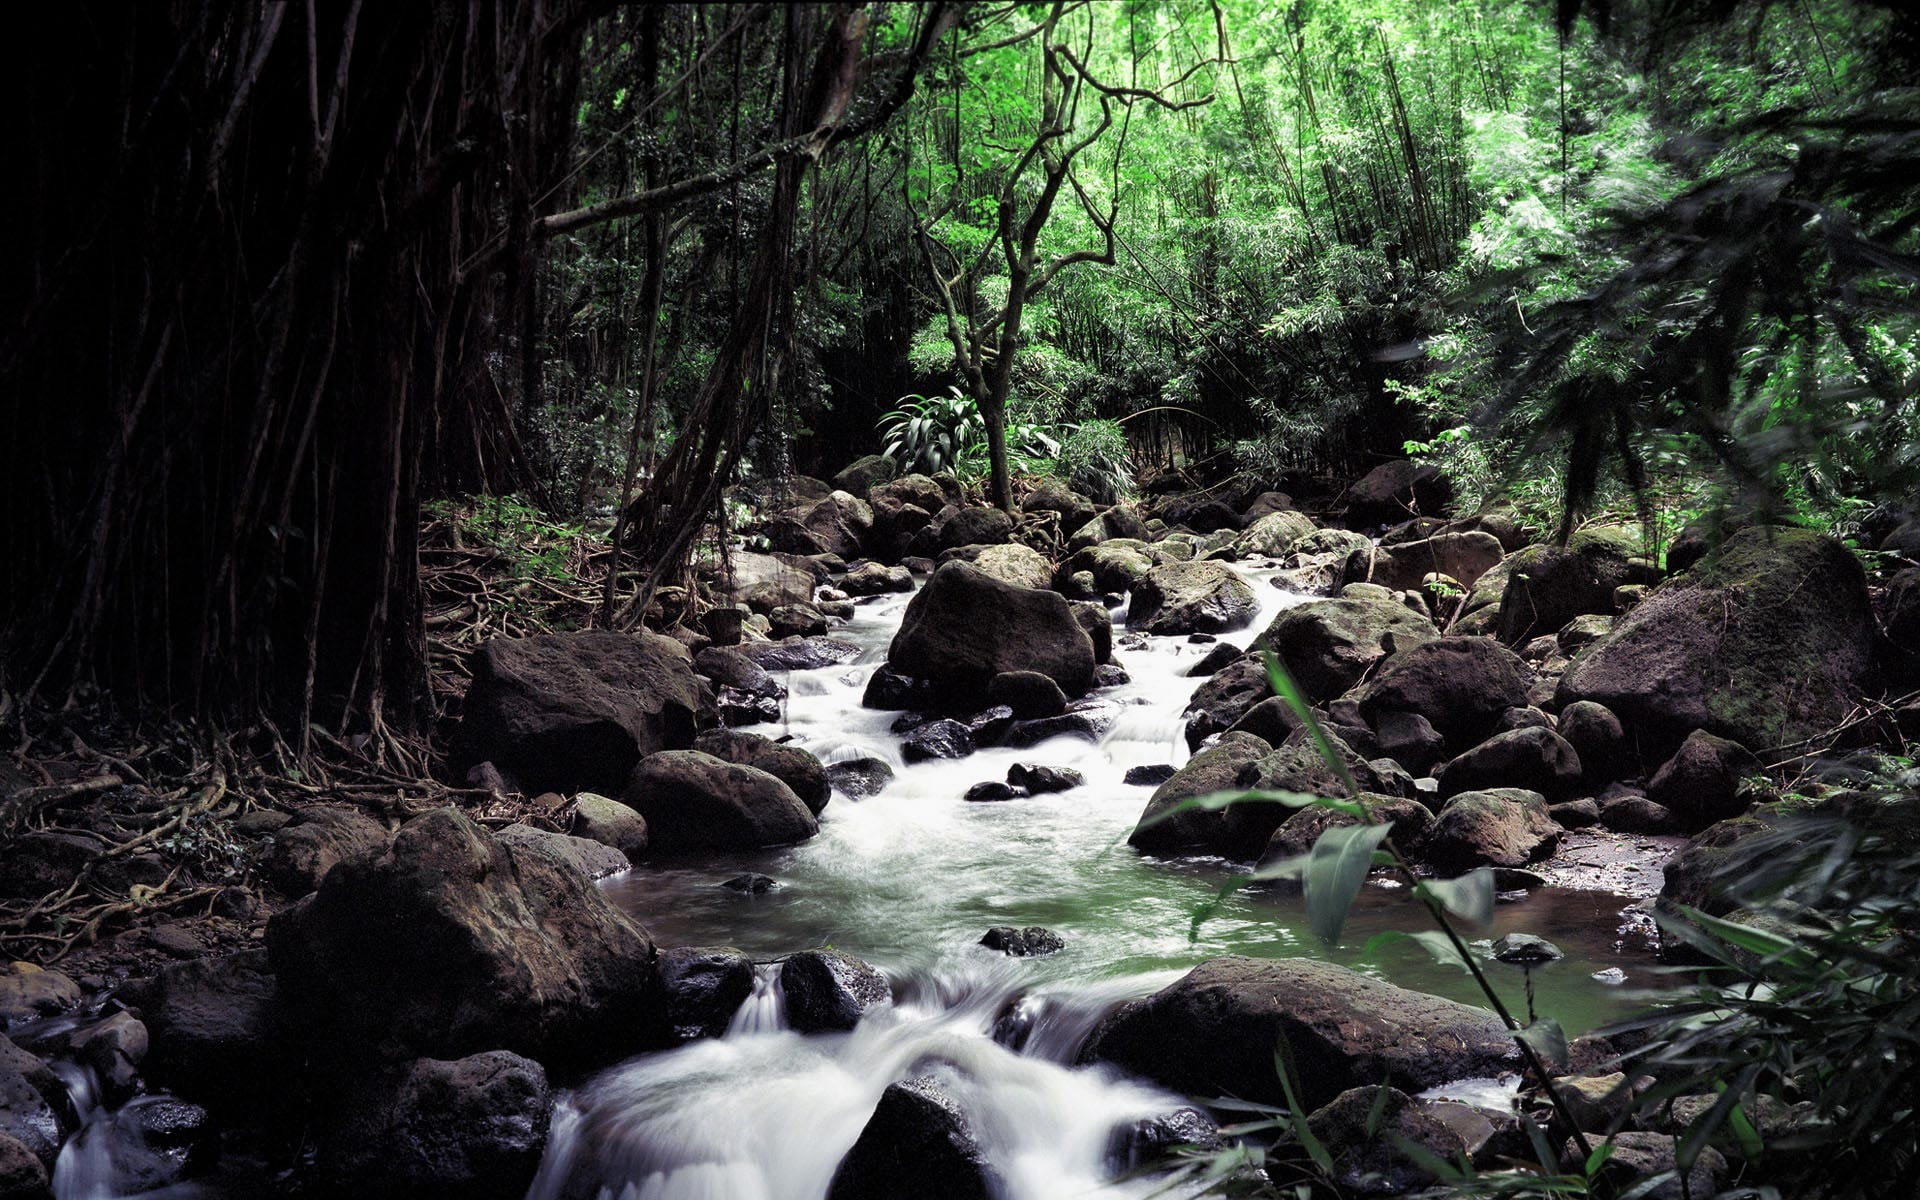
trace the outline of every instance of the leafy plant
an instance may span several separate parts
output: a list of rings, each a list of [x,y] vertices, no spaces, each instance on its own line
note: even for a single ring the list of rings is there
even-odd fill
[[[1117,420],[1093,419],[1066,428],[1056,456],[1056,473],[1069,487],[1098,502],[1112,504],[1124,498],[1132,492],[1131,448],[1124,430]]]
[[[985,424],[976,401],[951,385],[946,394],[932,397],[915,394],[902,397],[900,404],[878,422],[883,436],[882,453],[895,460],[902,472],[922,472],[955,471],[968,456],[985,452]]]

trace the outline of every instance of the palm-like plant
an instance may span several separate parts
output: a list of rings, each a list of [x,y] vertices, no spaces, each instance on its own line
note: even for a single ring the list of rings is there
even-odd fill
[[[913,394],[902,397],[899,405],[878,422],[883,438],[882,453],[895,460],[902,472],[954,470],[985,440],[985,425],[976,401],[950,386],[946,394],[931,397]]]

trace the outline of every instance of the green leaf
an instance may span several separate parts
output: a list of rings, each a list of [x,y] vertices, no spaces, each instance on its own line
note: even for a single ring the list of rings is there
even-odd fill
[[[1305,695],[1294,681],[1271,649],[1263,649],[1263,658],[1268,679],[1275,694],[1282,697],[1307,730],[1321,756],[1345,786],[1349,795],[1358,794],[1359,789],[1343,757],[1336,753]]]
[[[1566,1036],[1558,1021],[1551,1018],[1539,1018],[1527,1026],[1514,1032],[1515,1037],[1529,1046],[1547,1065],[1564,1069],[1568,1061],[1568,1046]]]
[[[1352,905],[1371,868],[1373,853],[1392,830],[1388,824],[1335,827],[1324,831],[1317,840],[1310,854],[1305,882],[1306,900],[1310,925],[1318,936],[1330,944],[1337,942]]]
[[[1149,828],[1182,813],[1196,811],[1217,811],[1243,803],[1276,803],[1295,808],[1322,806],[1360,818],[1368,815],[1364,806],[1351,802],[1299,792],[1252,789],[1254,790],[1213,792],[1187,798],[1140,822],[1136,828]]]
[[[1322,1173],[1331,1179],[1335,1169],[1331,1155],[1326,1146],[1311,1129],[1298,1098],[1295,1082],[1295,1071],[1290,1044],[1283,1037],[1276,1045],[1274,1061],[1296,1138]]]
[[[1452,941],[1443,933],[1436,931],[1407,931],[1389,930],[1375,935],[1365,944],[1364,953],[1370,956],[1379,948],[1400,940],[1412,941],[1424,947],[1437,962],[1471,972],[1471,965],[1461,954]]]
[[[1454,879],[1423,881],[1415,886],[1415,896],[1434,902],[1463,919],[1478,925],[1486,924],[1492,917],[1495,890],[1492,870],[1482,867]]]
[[[1594,1177],[1599,1170],[1612,1155],[1615,1148],[1614,1143],[1607,1139],[1594,1148],[1583,1164],[1583,1174],[1590,1178]]]

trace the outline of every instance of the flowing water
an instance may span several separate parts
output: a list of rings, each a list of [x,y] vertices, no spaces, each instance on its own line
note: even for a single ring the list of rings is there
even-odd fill
[[[1099,694],[1120,707],[1111,731],[1097,743],[1068,736],[1022,750],[988,748],[962,759],[903,764],[894,714],[861,708],[860,696],[911,598],[900,594],[865,604],[834,636],[865,648],[856,664],[792,673],[786,726],[755,731],[793,739],[828,763],[870,756],[890,763],[897,777],[881,794],[859,802],[835,794],[812,841],[783,850],[650,864],[604,884],[610,898],[643,921],[662,945],[732,945],[759,959],[828,944],[875,963],[894,978],[897,1003],[846,1034],[803,1036],[784,1028],[771,971],[723,1038],[644,1057],[602,1073],[563,1100],[533,1200],[818,1200],[888,1083],[933,1069],[956,1095],[1012,1200],[1146,1196],[1162,1185],[1147,1179],[1116,1180],[1109,1144],[1116,1125],[1180,1107],[1181,1100],[1103,1069],[1070,1066],[1081,1038],[1113,1003],[1157,989],[1213,955],[1322,956],[1401,985],[1473,1003],[1481,999],[1463,970],[1438,964],[1408,940],[1366,948],[1377,933],[1425,928],[1423,912],[1399,888],[1367,887],[1337,948],[1314,939],[1299,899],[1243,890],[1195,929],[1190,916],[1234,874],[1222,860],[1155,860],[1124,844],[1153,788],[1123,783],[1128,767],[1186,761],[1181,712],[1198,682],[1184,674],[1211,647],[1176,638],[1127,639],[1115,652],[1132,681]],[[1535,1005],[1575,1034],[1626,1013],[1651,964],[1643,932],[1622,914],[1632,901],[1606,893],[1543,888],[1498,908],[1483,940],[1522,930],[1554,940],[1568,957],[1533,973]],[[1087,782],[1071,791],[998,803],[964,803],[970,784],[1002,778],[1017,761],[1074,768]],[[1044,925],[1066,938],[1061,954],[1011,960],[976,944],[989,925]],[[1255,624],[1228,639],[1244,644],[1282,608],[1305,599],[1269,588],[1265,572],[1247,571],[1265,607]],[[1525,983],[1517,969],[1487,965],[1514,1011],[1526,1011]],[[747,869],[775,877],[779,887],[757,897],[717,886]],[[1017,1054],[992,1039],[1011,1020],[1026,1031]]]

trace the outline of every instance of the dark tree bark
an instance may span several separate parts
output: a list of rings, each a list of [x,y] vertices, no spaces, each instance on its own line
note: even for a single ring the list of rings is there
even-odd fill
[[[302,737],[310,719],[375,734],[375,748],[401,749],[382,735],[420,727],[429,705],[416,561],[419,501],[432,490],[510,485],[522,466],[502,385],[518,373],[488,368],[503,331],[519,332],[539,200],[566,161],[583,0],[294,4],[215,1],[20,10],[4,54],[10,190],[22,210],[4,249],[7,324],[0,328],[0,418],[7,432],[0,548],[13,583],[0,599],[5,688],[53,702],[93,684],[129,703],[231,719],[265,715]]]

